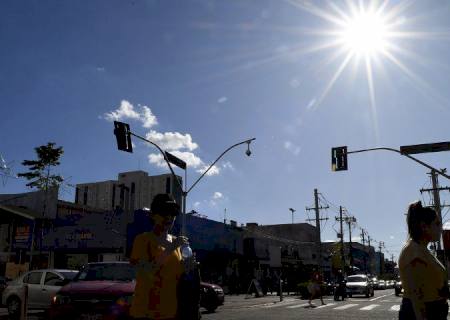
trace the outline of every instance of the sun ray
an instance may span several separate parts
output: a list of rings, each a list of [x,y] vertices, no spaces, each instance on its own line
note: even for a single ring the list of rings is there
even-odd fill
[[[349,62],[353,55],[353,53],[349,52],[348,52],[346,57],[344,60],[340,65],[332,77],[324,90],[319,98],[316,102],[313,108],[313,109],[317,109],[317,108],[321,103],[327,95],[328,93],[334,85],[334,84],[337,80]]]
[[[370,57],[366,56],[365,60],[366,66],[366,71],[369,90],[370,99],[371,111],[372,124],[375,132],[376,143],[378,144],[380,141],[378,122],[377,108],[376,103],[375,96],[375,92],[372,72],[372,68],[371,61]]]

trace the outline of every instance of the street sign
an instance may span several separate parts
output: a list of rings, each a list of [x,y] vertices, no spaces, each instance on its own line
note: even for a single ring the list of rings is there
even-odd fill
[[[130,152],[131,153],[133,152],[131,140],[131,133],[129,125],[126,123],[115,121],[114,122],[114,133],[116,137],[118,149],[122,151]]]
[[[340,147],[336,147],[332,148],[332,171],[341,171],[346,170],[348,169],[347,156],[347,146],[342,146]]]
[[[168,161],[173,164],[177,166],[182,169],[186,170],[186,162],[185,162],[179,158],[172,154],[166,151],[165,150],[165,154],[166,156]]]
[[[403,154],[411,154],[426,153],[433,152],[450,151],[450,142],[441,142],[437,143],[423,144],[413,145],[401,146],[399,151]]]

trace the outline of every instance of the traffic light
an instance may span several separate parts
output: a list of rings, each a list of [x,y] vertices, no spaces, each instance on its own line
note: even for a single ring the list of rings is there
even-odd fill
[[[347,156],[347,146],[343,146],[341,147],[336,147],[332,148],[332,171],[341,171],[346,170],[348,169]]]
[[[124,151],[132,153],[133,152],[132,148],[131,137],[131,133],[129,125],[126,123],[115,121],[114,122],[114,133],[116,137],[118,149]]]

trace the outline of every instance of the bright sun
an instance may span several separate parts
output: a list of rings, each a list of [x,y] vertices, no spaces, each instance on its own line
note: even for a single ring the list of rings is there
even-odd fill
[[[346,49],[353,54],[365,56],[372,56],[382,52],[385,50],[388,44],[388,27],[382,16],[374,12],[366,11],[354,13],[356,14],[344,22],[342,26],[342,30],[338,32],[339,40]]]

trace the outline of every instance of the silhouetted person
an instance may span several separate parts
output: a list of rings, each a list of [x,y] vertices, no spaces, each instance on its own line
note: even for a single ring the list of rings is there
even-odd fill
[[[151,206],[150,218],[153,222],[153,229],[149,232],[145,232],[137,236],[134,241],[130,259],[130,263],[136,266],[137,271],[135,292],[132,301],[130,312],[131,316],[138,319],[165,320],[182,319],[176,315],[179,307],[184,305],[179,298],[191,298],[186,293],[191,286],[187,283],[192,280],[199,281],[199,279],[187,279],[188,273],[185,268],[187,264],[182,261],[180,246],[188,242],[186,237],[174,237],[169,232],[173,225],[175,218],[179,213],[179,206],[170,194],[159,194],[154,197]]]
[[[427,245],[433,241],[439,241],[442,230],[442,225],[440,220],[436,213],[432,208],[423,208],[420,201],[410,204],[407,215],[407,221],[409,237],[401,251],[399,259],[399,270],[404,292],[403,298],[399,314],[399,320],[442,320],[447,319],[448,309],[447,299],[448,297],[448,287],[446,270],[439,260],[427,249]]]
[[[311,281],[309,288],[310,295],[309,304],[310,307],[313,307],[312,303],[312,300],[318,297],[320,298],[322,305],[325,305],[322,295],[322,291],[321,287],[323,280],[322,276],[318,270],[314,269],[312,274]]]

